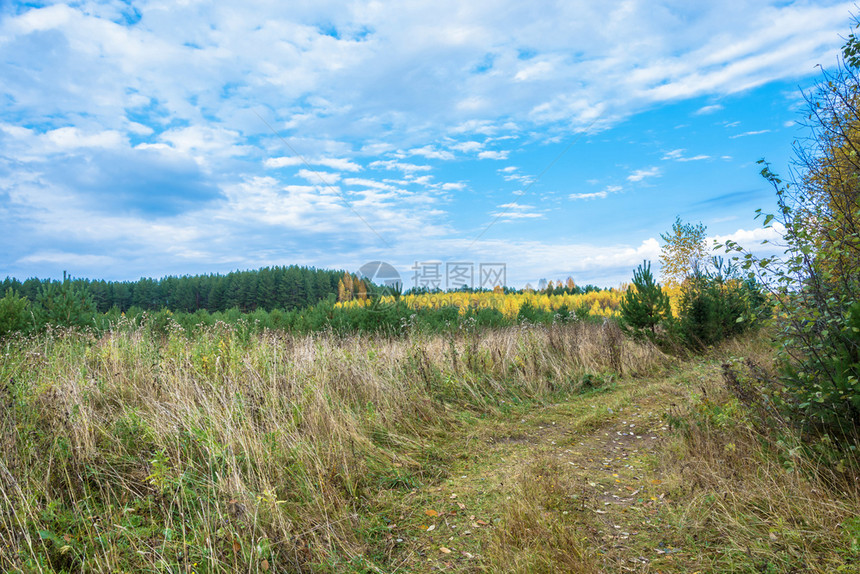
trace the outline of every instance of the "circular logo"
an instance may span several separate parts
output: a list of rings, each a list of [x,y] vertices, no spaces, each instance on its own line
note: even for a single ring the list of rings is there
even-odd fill
[[[363,264],[359,269],[358,274],[359,278],[365,279],[377,287],[374,291],[373,297],[398,296],[402,293],[403,284],[401,277],[398,271],[391,264],[381,261],[374,261]]]

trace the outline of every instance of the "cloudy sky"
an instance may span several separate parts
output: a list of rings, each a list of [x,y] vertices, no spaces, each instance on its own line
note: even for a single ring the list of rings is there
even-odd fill
[[[415,261],[506,262],[509,285],[561,278],[609,286],[629,278],[636,263],[659,256],[660,237],[677,217],[706,224],[711,237],[733,236],[752,246],[764,236],[753,218],[755,208],[772,209],[774,199],[755,162],[765,156],[779,172],[787,171],[793,141],[804,136],[802,91],[820,79],[818,65],[831,68],[850,29],[854,2],[749,0],[502,1],[417,0],[405,2],[303,0],[222,2],[195,0],[104,1],[0,3],[0,276],[58,278],[65,269],[77,277],[132,279],[297,264],[355,270],[371,259],[392,262],[409,282]]]

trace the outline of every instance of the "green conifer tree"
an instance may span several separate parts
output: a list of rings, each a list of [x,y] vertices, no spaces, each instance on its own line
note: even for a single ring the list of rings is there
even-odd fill
[[[650,269],[650,262],[644,261],[634,272],[633,283],[622,298],[621,307],[621,322],[623,330],[637,334],[648,332],[653,337],[657,332],[657,326],[672,319],[669,297],[655,281]]]

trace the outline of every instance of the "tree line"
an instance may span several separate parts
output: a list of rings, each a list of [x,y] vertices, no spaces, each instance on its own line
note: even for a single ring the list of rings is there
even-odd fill
[[[22,281],[7,276],[0,284],[0,295],[11,290],[33,303],[52,285],[68,285],[76,291],[89,296],[99,313],[104,313],[115,307],[124,313],[133,307],[149,311],[166,309],[175,312],[194,312],[200,310],[219,313],[234,308],[244,312],[252,312],[259,309],[269,311],[275,309],[292,310],[307,307],[338,293],[338,284],[345,272],[292,265],[269,267],[253,270],[231,272],[225,275],[217,274],[177,276],[170,276],[159,279],[142,278],[137,281],[111,281],[64,277],[63,281],[33,278]]]

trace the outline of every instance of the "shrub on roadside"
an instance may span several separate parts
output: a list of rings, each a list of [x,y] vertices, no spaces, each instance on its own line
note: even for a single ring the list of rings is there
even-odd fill
[[[677,327],[677,335],[685,346],[695,349],[701,349],[759,326],[764,318],[769,312],[769,308],[759,286],[752,280],[743,281],[737,278],[726,278],[718,273],[699,272],[685,280],[682,286]]]

